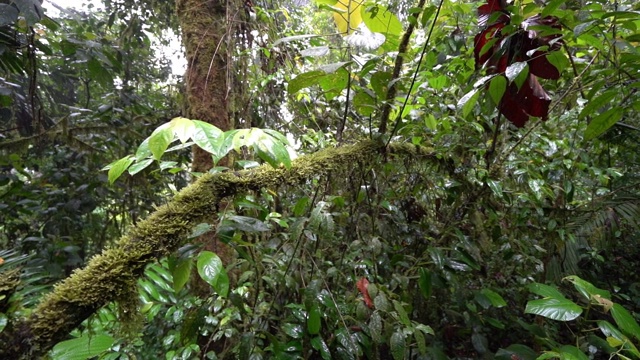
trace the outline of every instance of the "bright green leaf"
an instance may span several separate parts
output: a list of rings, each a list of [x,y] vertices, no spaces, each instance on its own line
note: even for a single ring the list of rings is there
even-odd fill
[[[172,119],[170,123],[170,127],[173,131],[175,136],[179,139],[181,143],[185,143],[191,138],[194,133],[196,129],[195,124],[189,119],[182,117],[177,117]]]
[[[541,296],[549,298],[554,298],[563,299],[566,297],[555,288],[551,286],[539,283],[533,283],[528,285],[528,289],[533,293]]]
[[[400,322],[404,325],[408,327],[410,327],[411,326],[411,322],[408,315],[406,311],[401,303],[395,300],[392,301],[395,310],[398,315]]]
[[[314,335],[319,333],[321,326],[321,317],[322,313],[318,305],[316,303],[309,311],[308,315],[307,324],[307,330],[310,334]]]
[[[500,104],[502,98],[506,90],[507,84],[507,79],[503,76],[496,76],[491,79],[489,86],[489,93],[494,104]]]
[[[222,273],[225,272],[221,259],[214,253],[209,251],[203,251],[198,255],[197,264],[197,269],[199,274],[202,279],[213,287],[215,287]]]
[[[114,338],[108,335],[84,335],[84,336],[77,338],[60,342],[54,346],[50,353],[51,358],[55,360],[84,360],[92,358],[99,355],[110,348],[114,342]]]
[[[108,173],[108,179],[111,185],[122,175],[122,173],[134,162],[134,158],[131,156],[127,156],[111,164]]]
[[[492,306],[499,308],[503,307],[507,305],[506,301],[497,293],[489,289],[484,288],[480,292],[488,298]]]
[[[173,132],[170,128],[165,127],[155,132],[150,136],[148,145],[151,152],[156,160],[159,160],[167,149],[169,144],[174,140],[174,136]]]
[[[224,157],[232,148],[226,144],[226,137],[223,131],[211,124],[197,120],[192,120],[195,128],[191,137],[195,144],[204,150],[210,153],[215,157],[217,161]]]
[[[318,84],[322,78],[328,76],[325,72],[321,70],[315,70],[300,74],[295,77],[288,82],[287,90],[289,94],[294,94],[300,90],[314,85]]]
[[[525,313],[535,314],[555,320],[562,321],[570,321],[575,319],[581,314],[583,310],[580,306],[565,298],[560,299],[558,298],[546,298],[542,299],[532,300],[528,302],[525,309]]]
[[[575,275],[564,277],[564,280],[570,281],[579,292],[583,295],[586,300],[590,300],[596,295],[606,299],[611,299],[611,295],[609,291],[603,290],[596,287],[590,283],[586,281]]]
[[[154,160],[149,158],[150,159],[145,159],[141,161],[138,161],[131,165],[128,169],[128,171],[130,175],[134,175],[145,169],[147,167],[152,164]]]

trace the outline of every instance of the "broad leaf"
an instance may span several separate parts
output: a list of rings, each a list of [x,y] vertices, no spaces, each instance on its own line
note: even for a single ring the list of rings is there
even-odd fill
[[[208,251],[203,251],[198,256],[197,265],[198,273],[202,279],[213,287],[220,296],[224,297],[228,294],[229,282],[228,276],[220,258],[215,253]]]
[[[63,341],[55,345],[50,354],[51,358],[57,360],[83,360],[95,357],[107,350],[114,344],[114,338],[108,335],[85,335],[81,337],[69,340]]]
[[[182,144],[186,143],[193,135],[196,129],[194,124],[192,120],[182,117],[177,117],[172,119],[170,123],[170,127],[173,131],[175,136],[179,139]]]
[[[640,340],[640,326],[635,319],[632,314],[619,304],[614,304],[611,309],[611,313],[616,323],[621,330],[626,333]]]
[[[606,131],[612,126],[616,124],[622,117],[624,109],[616,106],[601,114],[595,117],[589,124],[586,129],[584,134],[585,140],[590,140],[595,138],[602,134]]]
[[[611,295],[609,291],[603,290],[596,287],[590,283],[584,280],[577,276],[573,275],[564,278],[564,279],[573,283],[575,288],[583,295],[585,299],[590,301],[596,295],[606,299],[611,299]]]
[[[226,146],[226,137],[223,131],[211,124],[197,120],[192,120],[195,128],[191,137],[195,144],[204,150],[210,153],[218,160],[227,155],[231,148]]]
[[[141,161],[138,161],[130,166],[128,169],[128,171],[130,175],[134,175],[145,169],[147,167],[152,164],[154,160],[150,158],[149,159],[145,159]]]
[[[361,9],[360,8],[362,4],[362,0],[338,0],[336,4],[332,7],[335,9],[333,14],[334,20],[339,31],[343,35],[347,35],[353,32],[359,25],[362,21]]]
[[[159,160],[167,149],[169,144],[174,140],[174,135],[173,130],[168,127],[163,127],[163,128],[155,132],[150,136],[148,144],[149,149],[153,155],[156,160]]]
[[[107,166],[109,168],[108,175],[108,179],[111,185],[122,175],[122,173],[134,162],[134,158],[130,156],[127,156]]]
[[[570,321],[575,319],[581,314],[583,310],[580,306],[565,298],[560,299],[558,298],[546,298],[544,299],[532,300],[528,302],[525,309],[525,313],[535,314],[555,320],[562,321]]]

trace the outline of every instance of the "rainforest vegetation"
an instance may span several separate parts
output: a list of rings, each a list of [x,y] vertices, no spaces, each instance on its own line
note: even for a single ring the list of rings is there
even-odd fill
[[[640,4],[631,0],[482,0],[176,0],[172,1],[96,0],[76,9],[38,0],[0,0],[0,359],[507,359],[640,359]],[[171,63],[184,56],[187,69],[177,71]]]

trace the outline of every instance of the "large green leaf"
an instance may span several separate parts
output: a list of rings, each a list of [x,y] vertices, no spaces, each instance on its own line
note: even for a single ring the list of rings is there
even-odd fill
[[[503,307],[507,305],[506,301],[497,293],[489,289],[484,288],[480,292],[481,294],[487,297],[487,298],[491,304],[493,306],[497,308]]]
[[[229,279],[221,260],[215,253],[208,251],[203,251],[198,255],[197,266],[198,272],[202,279],[213,287],[220,296],[226,297],[229,289]]]
[[[193,135],[196,129],[194,122],[192,120],[182,117],[177,117],[172,119],[170,123],[170,128],[174,133],[175,137],[179,139],[181,143],[186,143]]]
[[[571,275],[564,278],[564,279],[573,283],[575,288],[585,297],[585,299],[590,301],[596,295],[602,298],[607,299],[611,299],[611,295],[609,291],[603,290],[596,287],[590,283],[586,281],[575,275]]]
[[[218,160],[224,157],[231,150],[231,146],[226,146],[226,136],[223,131],[211,124],[197,120],[192,120],[195,128],[191,137],[195,144],[204,150],[210,153]]]
[[[138,161],[131,165],[128,169],[128,171],[130,175],[134,175],[138,173],[146,168],[153,163],[154,159],[148,158],[150,159],[146,159],[139,161]]]
[[[584,135],[585,140],[590,140],[595,138],[607,131],[610,127],[614,125],[621,119],[624,112],[622,107],[616,106],[595,117],[588,125]]]
[[[558,298],[546,298],[542,299],[532,300],[527,303],[525,310],[525,313],[535,314],[555,320],[562,321],[570,321],[575,319],[581,314],[583,310],[580,306],[565,298],[560,299]]]
[[[172,129],[167,126],[167,127],[160,128],[151,135],[149,139],[148,146],[155,159],[159,160],[167,149],[169,145],[174,139],[174,134]]]
[[[632,314],[619,304],[614,304],[611,309],[611,313],[616,323],[621,330],[626,333],[640,340],[640,326],[635,319]]]
[[[289,94],[293,94],[304,88],[312,86],[318,84],[322,78],[328,76],[325,72],[321,70],[315,70],[300,74],[295,77],[288,82],[287,90]]]
[[[331,354],[329,348],[326,344],[321,337],[318,336],[311,339],[311,344],[314,349],[318,351],[320,351],[321,356],[323,360],[328,360],[332,359]]]
[[[288,151],[285,145],[269,135],[263,132],[261,135],[253,144],[254,149],[256,153],[260,158],[276,168],[283,166],[288,169],[291,165],[291,159]]]
[[[602,332],[607,338],[607,342],[614,347],[619,347],[621,346],[632,354],[637,358],[640,358],[640,352],[629,338],[626,337],[620,330],[607,321],[601,320],[597,322],[598,326]]]
[[[114,342],[114,338],[108,335],[83,335],[85,336],[69,340],[63,341],[54,346],[50,354],[52,360],[84,360],[92,358],[99,355],[110,348]]]
[[[507,84],[507,80],[504,76],[498,75],[491,79],[489,86],[489,93],[492,99],[495,104],[500,104],[502,98],[506,90]]]
[[[134,158],[130,156],[125,156],[127,157],[122,158],[107,166],[109,168],[108,173],[108,179],[111,185],[122,175],[122,173],[134,162]]]

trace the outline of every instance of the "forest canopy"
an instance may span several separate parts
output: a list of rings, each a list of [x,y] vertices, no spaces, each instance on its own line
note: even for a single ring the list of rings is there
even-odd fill
[[[79,9],[52,8],[38,0],[0,0],[0,358],[5,359],[602,359],[640,359],[640,263],[640,117],[640,5],[631,0],[521,1],[487,0],[470,2],[417,0],[148,1],[108,0]],[[181,42],[187,66],[184,74],[173,74],[166,47]]]

